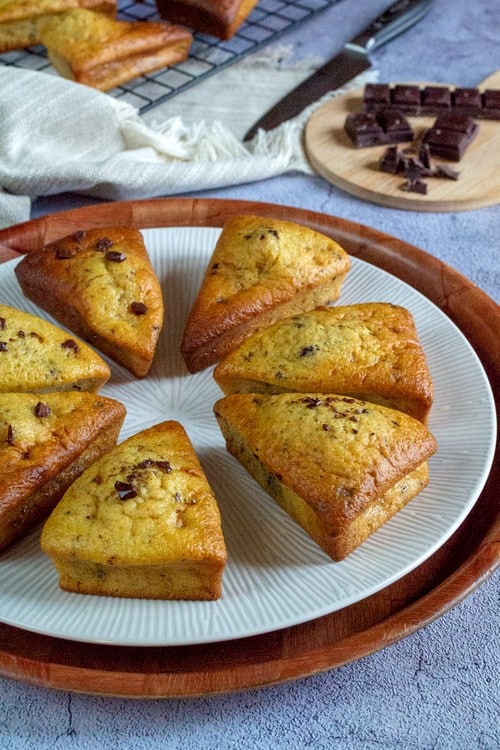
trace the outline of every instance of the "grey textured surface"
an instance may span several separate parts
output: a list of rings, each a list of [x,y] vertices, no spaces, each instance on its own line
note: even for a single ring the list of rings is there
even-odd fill
[[[496,750],[500,747],[499,712],[499,578],[497,574],[449,613],[413,635],[381,651],[336,670],[280,686],[228,696],[188,700],[133,701],[56,692],[0,679],[0,747],[4,750],[86,749],[143,750],[162,748],[196,749],[335,748],[346,750]],[[303,207],[360,222],[399,237],[448,262],[500,301],[500,212],[498,206],[462,213],[428,214],[382,208],[348,196],[318,177],[291,174],[261,183],[206,192],[201,196],[259,200]],[[436,0],[428,16],[419,25],[374,54],[381,80],[423,80],[473,86],[500,67],[500,8],[498,0]],[[343,41],[386,4],[385,0],[344,0],[292,39],[297,57],[313,52],[325,56],[333,53]],[[91,202],[71,195],[39,200],[34,207],[33,216]]]

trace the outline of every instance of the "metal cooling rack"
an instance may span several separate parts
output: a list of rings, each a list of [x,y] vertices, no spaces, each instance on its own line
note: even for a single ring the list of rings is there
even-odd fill
[[[267,45],[335,4],[338,0],[261,0],[230,40],[223,41],[207,35],[195,34],[188,59],[184,62],[138,78],[109,92],[114,97],[128,102],[143,112],[168,99],[181,91]],[[35,46],[28,49],[12,51],[0,56],[0,64],[53,73],[43,46]],[[140,2],[122,0],[119,4],[118,17],[127,20],[159,20],[155,0],[144,0]]]

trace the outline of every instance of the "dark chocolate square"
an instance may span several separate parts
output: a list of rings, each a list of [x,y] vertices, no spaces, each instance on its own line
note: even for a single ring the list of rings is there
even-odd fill
[[[455,111],[472,116],[478,115],[480,113],[482,106],[481,95],[477,88],[458,88],[458,86],[452,94],[453,104]]]
[[[390,109],[381,111],[377,117],[378,121],[382,127],[386,135],[386,143],[398,143],[413,140],[413,131],[404,115],[399,110]]]
[[[478,126],[471,117],[452,112],[438,116],[432,128],[426,131],[423,141],[429,148],[431,155],[448,159],[452,161],[459,161],[476,135],[478,130]]]
[[[391,105],[404,112],[410,112],[416,114],[420,111],[421,97],[421,91],[418,86],[412,85],[399,84],[392,87]]]
[[[349,114],[346,119],[345,126],[345,130],[356,147],[364,147],[379,144],[384,135],[384,131],[378,122],[374,113],[363,112]]]
[[[433,127],[452,130],[462,132],[469,136],[476,132],[478,126],[470,116],[455,112],[449,112],[438,116],[436,119]]]
[[[390,106],[391,99],[390,86],[387,84],[365,84],[363,106],[366,111],[373,111]]]
[[[483,105],[482,116],[491,119],[500,119],[500,89],[488,89],[483,92],[482,101]]]
[[[450,88],[442,86],[428,86],[423,89],[421,98],[422,108],[422,113],[434,114],[439,111],[451,109],[452,99]]]

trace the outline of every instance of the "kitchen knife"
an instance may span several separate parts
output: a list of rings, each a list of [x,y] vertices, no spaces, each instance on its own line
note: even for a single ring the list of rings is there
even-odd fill
[[[371,67],[369,53],[401,33],[419,21],[428,11],[432,0],[397,0],[370,23],[368,27],[345,45],[339,54],[335,56],[273,106],[261,119],[252,126],[245,136],[244,141],[250,141],[259,129],[270,130],[303,111],[306,106],[316,101],[328,92],[336,89]]]

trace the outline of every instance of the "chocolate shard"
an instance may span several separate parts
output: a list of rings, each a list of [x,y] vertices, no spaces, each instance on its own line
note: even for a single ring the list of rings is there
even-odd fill
[[[379,162],[379,170],[387,173],[396,174],[401,171],[403,160],[401,155],[397,146],[393,145],[386,149]]]
[[[427,184],[420,180],[408,180],[401,185],[400,189],[406,192],[412,192],[424,195],[428,194],[427,193]]]

